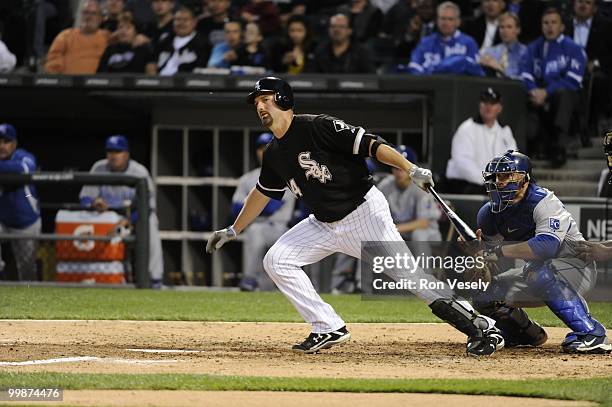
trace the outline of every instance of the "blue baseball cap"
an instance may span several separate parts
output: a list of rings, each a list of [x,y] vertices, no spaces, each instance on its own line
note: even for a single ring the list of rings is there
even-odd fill
[[[129,151],[129,145],[127,140],[125,136],[121,135],[113,135],[108,137],[106,141],[105,147],[106,151]]]
[[[4,124],[0,124],[0,138],[10,140],[16,140],[17,138],[17,133],[15,127],[10,124],[6,123],[2,123]]]
[[[274,137],[272,133],[266,132],[261,134],[260,134],[257,139],[256,144],[258,147],[261,146],[268,144]]]

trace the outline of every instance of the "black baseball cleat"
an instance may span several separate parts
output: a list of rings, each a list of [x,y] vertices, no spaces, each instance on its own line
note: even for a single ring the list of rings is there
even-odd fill
[[[480,335],[468,338],[466,350],[467,355],[473,357],[486,356],[490,356],[496,351],[500,350],[504,347],[505,341],[500,331],[495,326],[484,331]]]
[[[563,352],[567,353],[582,354],[606,354],[612,352],[612,346],[608,341],[607,336],[598,336],[587,334],[578,334],[573,332],[568,334],[561,345]]]
[[[297,353],[309,354],[316,353],[322,349],[327,349],[331,347],[345,342],[350,339],[350,334],[345,326],[337,330],[329,333],[312,333],[307,337],[305,341],[299,344],[293,345],[292,350]]]

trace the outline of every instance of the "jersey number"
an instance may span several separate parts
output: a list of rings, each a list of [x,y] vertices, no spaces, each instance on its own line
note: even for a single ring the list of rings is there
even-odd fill
[[[289,181],[289,187],[292,192],[295,196],[299,198],[303,196],[301,190],[295,181],[292,177]]]

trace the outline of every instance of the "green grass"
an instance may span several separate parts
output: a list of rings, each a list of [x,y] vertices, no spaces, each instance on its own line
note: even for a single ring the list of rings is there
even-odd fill
[[[292,306],[281,293],[200,292],[106,289],[92,288],[6,287],[0,287],[0,319],[90,319],[227,321],[260,321],[299,322],[303,321]],[[440,322],[423,302],[414,298],[376,301],[361,299],[359,295],[324,296],[347,322]],[[612,303],[590,303],[591,313],[606,326],[612,326]],[[531,317],[547,326],[564,326],[545,306],[528,310]]]
[[[465,394],[533,397],[575,400],[587,400],[607,404],[611,403],[610,392],[612,385],[612,378],[574,379],[484,380],[458,379],[352,379],[222,376],[182,374],[79,374],[51,373],[0,373],[0,388],[17,387],[52,388],[62,388],[66,390],[86,389],[175,390],[222,390],[251,391],[290,391],[367,392],[401,392]]]

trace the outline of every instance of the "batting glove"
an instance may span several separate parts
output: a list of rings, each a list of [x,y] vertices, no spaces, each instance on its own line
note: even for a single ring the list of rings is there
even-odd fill
[[[206,247],[207,253],[212,253],[216,250],[220,249],[224,244],[237,238],[237,234],[232,226],[221,230],[213,232],[213,233],[208,240]]]
[[[409,174],[417,186],[426,191],[427,191],[427,185],[432,187],[435,185],[433,180],[432,173],[430,170],[422,168],[415,166],[413,166]]]

